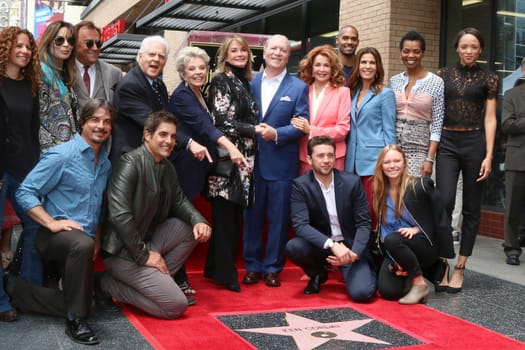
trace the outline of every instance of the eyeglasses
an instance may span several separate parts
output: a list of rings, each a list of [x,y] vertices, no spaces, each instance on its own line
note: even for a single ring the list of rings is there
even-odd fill
[[[102,43],[99,39],[98,41],[92,40],[86,40],[84,41],[88,49],[90,49],[94,46],[92,45],[96,45],[96,47],[100,49],[102,45]]]
[[[72,37],[66,38],[62,36],[59,36],[54,39],[54,44],[57,46],[61,46],[67,41],[70,46],[74,46],[75,42],[74,38]]]

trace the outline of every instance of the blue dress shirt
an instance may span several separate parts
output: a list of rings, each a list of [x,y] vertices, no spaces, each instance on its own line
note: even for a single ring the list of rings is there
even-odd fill
[[[36,166],[27,176],[20,186],[16,193],[17,202],[27,211],[41,204],[49,215],[56,219],[69,219],[78,222],[82,227],[84,232],[90,236],[95,236],[97,226],[100,221],[101,209],[103,197],[111,170],[111,166],[104,146],[100,151],[97,165],[95,165],[95,156],[93,150],[80,135],[76,134],[72,140],[54,147],[44,154]]]

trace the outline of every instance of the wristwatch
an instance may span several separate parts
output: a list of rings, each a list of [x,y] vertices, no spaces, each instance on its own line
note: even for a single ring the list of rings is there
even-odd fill
[[[335,246],[335,242],[331,239],[328,239],[325,244],[327,248],[325,249],[330,249],[334,247]]]

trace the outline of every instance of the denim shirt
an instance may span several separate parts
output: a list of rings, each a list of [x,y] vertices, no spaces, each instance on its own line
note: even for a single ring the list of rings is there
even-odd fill
[[[381,223],[381,239],[384,240],[386,236],[393,232],[397,232],[399,229],[418,226],[417,224],[404,206],[403,205],[402,215],[398,218],[395,217],[395,207],[393,202],[390,196],[388,196],[386,202],[387,206],[386,213],[386,223]],[[419,233],[415,237],[423,235]]]
[[[80,135],[76,134],[72,140],[52,148],[47,152],[43,154],[39,162],[27,176],[20,186],[16,193],[17,201],[23,209],[27,211],[41,204],[49,215],[55,219],[67,219],[77,221],[82,227],[84,232],[90,236],[95,237],[96,229],[100,219],[103,197],[111,170],[105,147],[101,148],[97,165],[95,167],[95,158],[93,150]]]

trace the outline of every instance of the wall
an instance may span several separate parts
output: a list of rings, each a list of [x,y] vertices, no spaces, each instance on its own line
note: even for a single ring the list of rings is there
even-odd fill
[[[351,24],[358,28],[360,39],[360,48],[371,46],[377,48],[380,52],[383,60],[385,71],[385,76],[389,77],[405,69],[399,58],[399,41],[402,35],[411,29],[419,32],[425,37],[427,49],[425,55],[424,64],[426,68],[432,71],[436,71],[439,64],[440,9],[441,5],[441,0],[420,0],[416,1],[406,0],[380,0],[371,2],[366,0],[352,0],[350,1],[341,1],[340,8],[340,19],[339,26]]]

